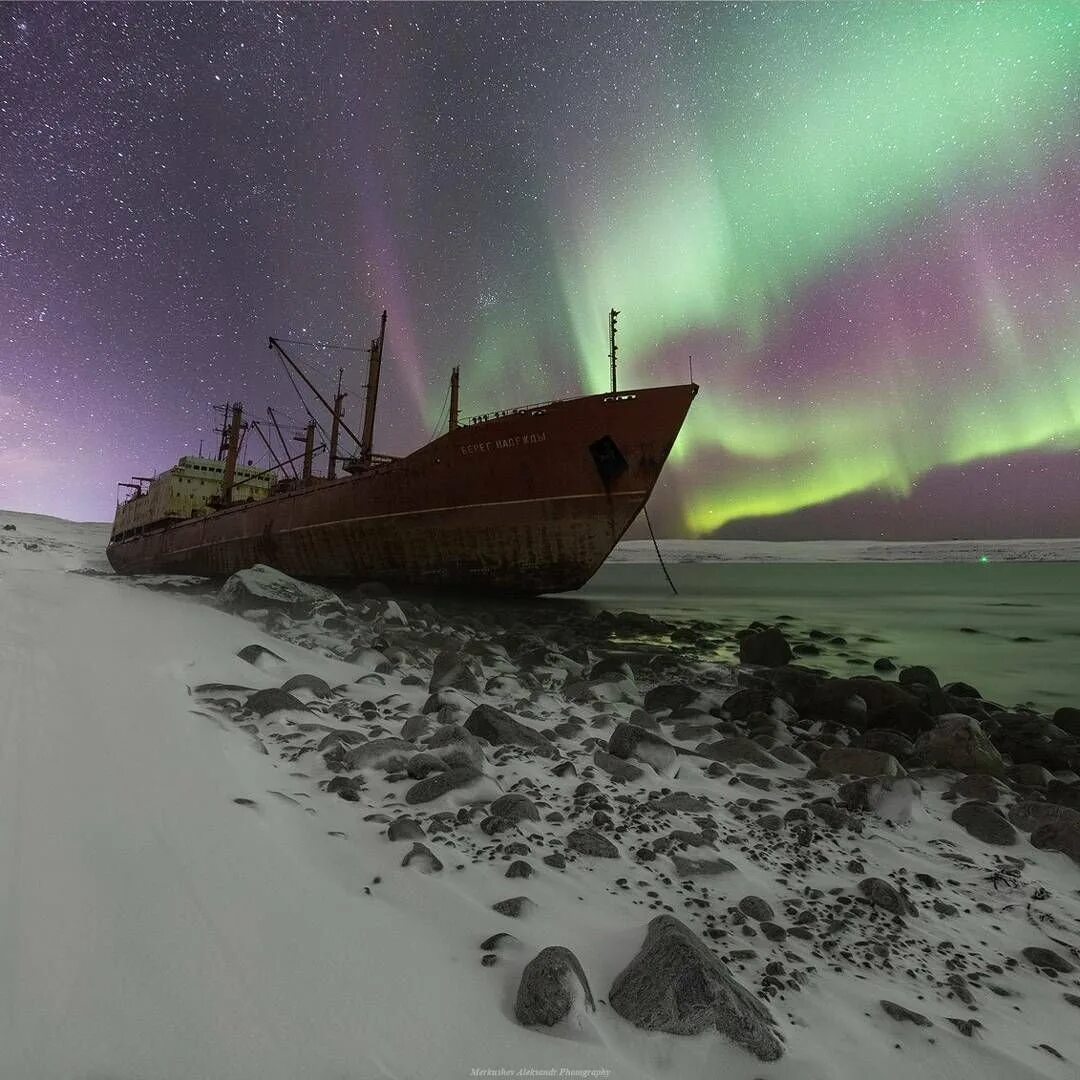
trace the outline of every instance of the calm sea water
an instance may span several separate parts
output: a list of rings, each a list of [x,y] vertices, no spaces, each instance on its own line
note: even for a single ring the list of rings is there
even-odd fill
[[[857,645],[871,661],[884,654],[903,664],[927,663],[943,681],[963,680],[975,685],[985,696],[1007,705],[1025,702],[1050,710],[1064,704],[1080,705],[1080,563],[905,563],[815,564],[683,563],[668,567],[679,593],[673,596],[657,564],[609,563],[580,592],[559,601],[612,610],[640,610],[660,617],[730,621],[771,620],[782,614],[795,616],[801,629],[817,628],[845,635],[854,647],[859,636],[872,634],[883,643]],[[844,674],[859,670],[829,648],[807,662]]]

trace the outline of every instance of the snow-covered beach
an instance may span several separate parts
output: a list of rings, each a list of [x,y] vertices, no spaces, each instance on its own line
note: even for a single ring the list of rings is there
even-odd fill
[[[719,658],[733,631],[705,618],[601,612],[600,602],[492,606],[354,593],[339,597],[258,574],[223,591],[186,580],[116,578],[106,571],[104,527],[0,513],[0,600],[0,926],[6,1005],[0,1012],[0,1075],[31,1078],[403,1078],[514,1075],[842,1080],[881,1075],[1072,1078],[1080,1061],[1080,715],[1065,708],[1052,719],[972,696],[980,676],[871,642],[832,643],[848,629],[824,611],[822,638],[799,612],[772,611],[786,643],[818,646],[778,665],[774,632],[744,634],[752,668]],[[839,653],[898,653],[893,671],[861,667],[845,680],[798,673]],[[572,951],[588,987],[560,953],[530,964],[552,945]],[[934,673],[898,669],[918,658]]]

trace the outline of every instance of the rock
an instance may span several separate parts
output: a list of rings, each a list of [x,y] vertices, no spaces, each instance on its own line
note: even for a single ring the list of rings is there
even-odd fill
[[[618,848],[609,840],[594,829],[583,827],[572,830],[568,835],[566,841],[567,848],[588,856],[608,858],[617,858],[619,854]]]
[[[478,780],[483,775],[478,770],[461,767],[434,774],[418,781],[405,793],[405,802],[411,806],[432,801],[456,789],[466,787]]]
[[[409,777],[413,779],[422,779],[434,772],[445,771],[445,766],[443,762],[432,754],[420,752],[416,754],[407,761],[406,770]]]
[[[464,724],[466,730],[494,745],[512,744],[529,748],[541,756],[552,757],[556,752],[551,743],[538,731],[520,722],[501,710],[482,703],[474,709]]]
[[[759,922],[771,920],[774,918],[774,912],[772,908],[766,901],[759,897],[751,895],[743,898],[737,906],[741,912]]]
[[[1003,775],[1005,770],[1004,761],[976,719],[962,714],[945,714],[939,718],[935,727],[918,738],[915,749],[916,755],[931,765],[972,773],[985,773],[997,776]]]
[[[632,758],[651,765],[661,776],[668,774],[676,762],[678,756],[674,747],[661,737],[652,732],[627,723],[619,723],[608,741],[608,751],[616,757],[624,760]]]
[[[1030,844],[1037,849],[1055,851],[1068,855],[1075,863],[1080,864],[1080,830],[1075,823],[1063,819],[1044,821],[1033,830],[1030,837]]]
[[[644,770],[638,766],[599,749],[594,752],[593,762],[600,768],[620,782],[633,782],[645,775]]]
[[[1017,831],[997,807],[990,803],[979,801],[970,801],[962,804],[954,809],[951,816],[953,821],[960,825],[970,835],[986,843],[999,846],[1013,846],[1017,841]]]
[[[739,663],[771,667],[777,667],[789,664],[793,657],[791,648],[782,631],[774,626],[763,630],[747,634],[739,640]]]
[[[331,794],[335,794],[344,801],[359,802],[360,794],[364,787],[363,779],[343,776],[335,776],[327,784],[326,791]]]
[[[825,751],[819,758],[815,766],[830,775],[848,775],[868,777],[880,776],[895,777],[901,772],[899,762],[890,754],[871,749],[851,747],[836,747]]]
[[[523,895],[500,901],[492,905],[493,910],[507,917],[518,918],[528,914],[536,909],[536,903]]]
[[[712,808],[712,803],[705,796],[692,794],[687,792],[674,792],[661,798],[654,803],[655,807],[670,813],[708,813]]]
[[[672,860],[676,874],[680,878],[694,878],[715,876],[738,870],[734,864],[725,859],[719,858],[714,859],[686,857],[678,854],[672,854]]]
[[[987,774],[971,774],[960,779],[948,789],[947,794],[967,799],[973,799],[988,803],[996,803],[1003,794],[1009,793],[1009,788],[999,780]]]
[[[528,862],[518,859],[511,862],[506,870],[505,877],[509,879],[526,879],[532,876],[536,872]]]
[[[1015,803],[1008,812],[1009,820],[1022,831],[1032,831],[1049,822],[1062,822],[1075,830],[1080,831],[1080,811],[1054,803],[1031,801]]]
[[[404,768],[415,752],[415,748],[405,740],[394,737],[387,737],[369,741],[353,747],[336,756],[339,768],[343,771],[349,771],[365,769],[380,769],[395,770]]]
[[[640,1029],[683,1035],[697,1035],[711,1027],[754,1054],[762,1061],[775,1061],[783,1055],[782,1045],[772,1028],[774,1021],[768,1009],[735,979],[724,963],[717,958],[688,927],[671,915],[661,915],[650,921],[642,948],[613,982],[608,998],[611,1008]]]
[[[280,711],[293,711],[308,712],[307,706],[288,692],[274,688],[255,691],[245,701],[245,708],[261,717],[265,717]]]
[[[857,744],[865,748],[880,751],[891,755],[901,762],[912,754],[914,747],[913,741],[898,731],[886,728],[875,728],[866,731]]]
[[[269,670],[285,663],[284,659],[272,651],[258,644],[250,644],[239,650],[236,655],[240,659],[262,670]],[[290,687],[282,687],[286,690],[292,689]]]
[[[764,768],[777,768],[779,761],[752,739],[744,736],[736,736],[716,741],[699,743],[696,749],[696,753],[713,761],[717,761],[727,764],[749,764]]]
[[[885,730],[894,732],[911,740],[917,739],[920,735],[934,727],[934,717],[923,709],[914,699],[908,698],[905,693],[905,698],[885,705],[874,710],[866,724],[868,730]]]
[[[860,892],[869,899],[872,904],[899,916],[913,916],[917,914],[917,908],[909,901],[905,895],[890,883],[881,878],[869,877],[860,882],[858,887]]]
[[[662,684],[648,691],[644,698],[644,708],[651,712],[684,708],[699,700],[700,696],[699,692],[683,684]]]
[[[437,655],[434,662],[433,671],[428,690],[433,693],[443,689],[454,689],[467,693],[480,693],[483,685],[483,673],[478,661],[455,650],[444,650]]]
[[[914,686],[923,686],[934,689],[940,688],[939,680],[933,671],[925,666],[916,665],[901,669],[896,680],[900,685],[909,687]]]
[[[319,605],[332,605],[345,612],[345,606],[337,595],[324,588],[299,581],[263,564],[257,564],[230,576],[219,592],[216,601],[218,606],[229,612],[242,614],[250,610],[269,610],[282,611],[299,618],[307,618]]]
[[[1022,955],[1030,962],[1037,967],[1050,970],[1060,974],[1067,974],[1076,970],[1076,966],[1071,962],[1052,950],[1040,947],[1027,947],[1022,950]]]
[[[1007,771],[1007,779],[1012,783],[1021,787],[1047,788],[1054,778],[1052,773],[1038,764],[1032,762],[1011,766]]]
[[[482,745],[477,737],[456,724],[443,724],[425,742],[425,750],[438,758],[449,767],[469,767],[481,770],[486,762]]]
[[[882,818],[901,823],[909,821],[915,806],[921,798],[921,789],[917,782],[908,777],[895,778],[889,777],[863,777],[849,782],[841,786],[838,792],[839,804],[847,810],[857,812],[868,811]]]
[[[322,679],[317,676],[309,674],[299,674],[289,679],[282,685],[281,689],[286,692],[292,692],[296,690],[308,690],[316,697],[322,699],[330,698],[332,691],[328,684]]]
[[[390,841],[416,840],[423,839],[426,835],[422,827],[413,819],[409,817],[400,817],[389,824],[387,835]]]
[[[422,873],[440,872],[443,868],[443,864],[427,846],[419,842],[414,842],[411,850],[406,854],[401,863],[401,867],[412,867]]]
[[[921,1027],[927,1027],[932,1026],[931,1021],[925,1016],[892,1002],[882,999],[880,1003],[883,1009],[892,1019],[903,1022],[910,1022]]]
[[[508,819],[515,822],[523,820],[540,821],[540,814],[538,809],[531,799],[521,793],[510,793],[500,797],[490,804],[489,809],[490,814],[494,816]]]
[[[1070,707],[1061,707],[1056,710],[1052,719],[1054,725],[1070,735],[1080,737],[1080,708]]]
[[[582,1003],[590,1011],[595,1011],[595,1005],[584,970],[574,954],[569,949],[559,946],[551,946],[542,950],[523,969],[515,1002],[515,1019],[524,1026],[553,1026],[566,1018],[578,1003]]]

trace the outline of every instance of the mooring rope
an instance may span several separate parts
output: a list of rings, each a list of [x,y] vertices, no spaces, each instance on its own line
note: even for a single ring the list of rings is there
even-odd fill
[[[659,563],[667,581],[672,590],[673,594],[678,595],[678,591],[674,584],[666,567],[657,541],[651,523],[646,505],[643,509],[646,521],[658,559]]]

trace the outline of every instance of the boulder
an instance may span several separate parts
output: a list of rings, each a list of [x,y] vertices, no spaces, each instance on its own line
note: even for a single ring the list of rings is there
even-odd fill
[[[443,870],[443,865],[436,855],[424,844],[420,842],[414,842],[412,847],[402,860],[401,867],[410,867],[422,873],[434,873]]]
[[[454,790],[465,787],[476,782],[482,775],[478,770],[461,767],[433,774],[420,780],[409,788],[405,795],[405,802],[411,806],[432,801]]]
[[[1004,775],[1005,763],[976,719],[963,714],[945,714],[939,718],[934,728],[920,736],[916,743],[915,752],[920,759],[931,765],[944,768],[951,768],[970,773],[985,773],[996,776]]]
[[[739,663],[771,667],[777,667],[789,664],[793,657],[791,648],[782,631],[774,626],[758,631],[754,631],[744,635],[739,642]]]
[[[710,859],[706,858],[696,858],[674,854],[671,856],[677,877],[696,879],[702,877],[709,877],[736,871],[737,867],[728,860],[721,858]]]
[[[466,730],[494,745],[512,744],[529,748],[535,753],[547,757],[555,756],[556,752],[552,745],[541,732],[522,723],[503,711],[486,704],[481,704],[474,709],[464,724]]]
[[[730,738],[700,743],[696,748],[696,753],[700,756],[727,764],[749,764],[764,768],[776,768],[779,764],[778,760],[752,739],[744,736],[736,736]]]
[[[1030,842],[1034,848],[1059,852],[1068,855],[1075,863],[1080,864],[1080,827],[1074,822],[1062,819],[1045,821],[1037,826],[1030,835]]]
[[[634,759],[648,764],[661,774],[668,772],[677,761],[677,751],[665,739],[654,733],[627,723],[619,723],[608,741],[608,752],[623,760]]]
[[[492,905],[492,909],[498,913],[508,917],[519,918],[531,913],[537,908],[536,903],[526,896],[518,896],[499,901]]]
[[[899,763],[891,754],[872,749],[851,747],[834,747],[824,752],[817,761],[816,767],[830,775],[846,775],[868,777],[882,776],[891,777],[898,776],[901,771]]]
[[[619,854],[618,848],[609,840],[594,829],[582,827],[571,831],[567,837],[566,844],[568,849],[589,856],[607,858],[617,858]]]
[[[595,1011],[595,1005],[585,972],[573,952],[561,946],[551,946],[542,950],[523,969],[515,1002],[515,1019],[524,1026],[542,1025],[550,1027],[567,1018],[575,1006],[582,1004],[590,1011]]]
[[[343,771],[348,771],[378,768],[392,770],[404,768],[415,752],[415,747],[405,740],[393,736],[369,741],[343,751],[337,755],[337,767]]]
[[[321,699],[329,698],[331,694],[331,689],[325,681],[317,676],[310,674],[298,674],[287,680],[281,687],[283,691],[291,693],[298,690],[308,691],[315,697]]]
[[[594,752],[594,763],[618,782],[633,782],[645,775],[644,770],[633,764],[597,748]]]
[[[448,767],[467,767],[477,769],[482,769],[486,761],[480,740],[457,724],[447,724],[439,727],[425,742],[424,747],[426,751],[438,758]]]
[[[955,808],[951,816],[953,821],[960,825],[970,835],[986,843],[998,846],[1013,846],[1017,841],[1017,831],[1001,811],[993,804],[976,800],[966,802]]]
[[[489,807],[490,814],[494,816],[508,819],[515,822],[523,820],[540,821],[540,814],[538,808],[528,796],[518,793],[511,793],[502,796],[492,802]]]
[[[698,691],[684,684],[662,684],[648,691],[644,698],[644,708],[651,712],[684,708],[699,700],[700,696]]]
[[[860,892],[874,905],[899,916],[913,916],[917,914],[917,909],[908,899],[905,893],[883,879],[871,877],[860,882],[858,887]]]
[[[419,840],[424,838],[426,834],[421,826],[412,818],[402,816],[390,823],[387,834],[389,840],[394,842],[406,840]]]
[[[640,951],[614,980],[608,998],[611,1008],[640,1029],[683,1035],[697,1035],[712,1028],[757,1056],[761,1061],[775,1061],[783,1055],[783,1047],[773,1028],[774,1021],[768,1008],[734,978],[727,966],[714,955],[686,925],[671,915],[660,915],[650,922]]]
[[[1080,811],[1054,803],[1031,801],[1015,803],[1009,810],[1009,820],[1018,828],[1025,832],[1032,831],[1044,824],[1062,822],[1080,831]]]
[[[308,712],[307,706],[291,694],[283,690],[272,688],[256,691],[249,696],[245,703],[245,708],[261,717],[265,717],[280,711],[293,711]]]
[[[331,605],[344,612],[345,606],[338,596],[327,589],[294,579],[269,566],[257,564],[230,576],[219,592],[216,601],[218,606],[226,611],[242,614],[250,610],[268,610],[281,611],[300,618],[309,617],[317,606]]]
[[[445,689],[454,689],[467,693],[480,693],[484,682],[482,669],[476,659],[463,655],[459,650],[444,650],[437,655],[434,662],[433,671],[428,690],[433,693]]]
[[[1080,708],[1072,707],[1061,707],[1056,710],[1052,719],[1054,725],[1058,728],[1070,735],[1080,737]]]
[[[1068,974],[1077,970],[1074,964],[1053,950],[1034,946],[1024,948],[1021,953],[1027,960],[1037,967],[1050,970],[1062,974]]]

